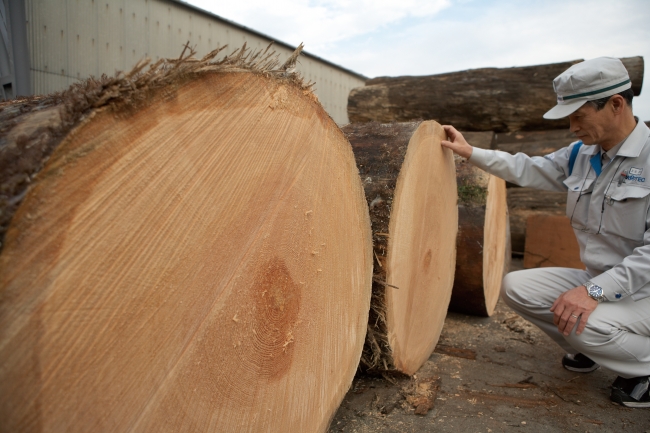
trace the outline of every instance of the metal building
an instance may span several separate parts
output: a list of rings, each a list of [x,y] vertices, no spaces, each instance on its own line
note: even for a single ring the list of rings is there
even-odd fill
[[[64,89],[78,79],[129,70],[142,58],[149,57],[153,59],[178,57],[187,41],[195,48],[199,57],[220,46],[227,45],[229,53],[245,44],[254,49],[263,49],[271,42],[272,38],[185,3],[178,0],[0,0],[13,6],[23,2],[25,12],[24,31],[27,36],[29,56],[29,85],[33,94],[43,94]],[[324,107],[338,124],[348,123],[347,100],[350,89],[364,85],[366,77],[306,52],[301,58],[298,69],[306,79],[315,82],[315,91]],[[275,40],[274,48],[284,59],[296,48]],[[22,22],[12,23],[12,27],[20,33]],[[14,52],[14,60],[22,54]]]
[[[27,38],[25,24],[25,6],[23,0],[0,0],[0,100],[13,98],[17,95],[31,95],[30,82],[30,76]]]

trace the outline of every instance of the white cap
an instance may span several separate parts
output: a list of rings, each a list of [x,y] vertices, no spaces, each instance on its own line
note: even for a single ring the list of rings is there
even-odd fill
[[[631,83],[628,73],[620,59],[609,57],[602,57],[585,61],[574,65],[554,79],[553,83],[557,98],[557,105],[542,116],[547,119],[559,119],[569,115],[581,107],[585,102],[610,96],[631,88]]]

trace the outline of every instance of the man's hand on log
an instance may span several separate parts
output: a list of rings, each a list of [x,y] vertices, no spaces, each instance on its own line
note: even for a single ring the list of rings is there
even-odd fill
[[[443,125],[443,128],[447,134],[448,140],[443,140],[440,145],[450,149],[457,154],[462,157],[468,159],[472,156],[473,147],[467,143],[465,139],[461,133],[456,130],[453,126],[449,125]]]
[[[554,314],[553,322],[558,328],[559,332],[566,336],[569,335],[579,318],[580,322],[576,331],[576,335],[580,335],[586,326],[588,318],[598,305],[597,301],[589,296],[585,286],[578,286],[565,292],[558,297],[550,309]]]

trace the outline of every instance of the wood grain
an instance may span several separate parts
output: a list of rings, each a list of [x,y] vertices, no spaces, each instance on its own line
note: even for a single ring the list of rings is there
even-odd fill
[[[258,73],[210,73],[174,89],[174,97],[163,91],[148,106],[129,112],[100,109],[65,138],[36,178],[10,225],[0,260],[0,430],[8,432],[74,432],[103,431],[324,432],[351,382],[359,361],[366,330],[372,277],[371,226],[350,144],[316,100],[301,89]]]

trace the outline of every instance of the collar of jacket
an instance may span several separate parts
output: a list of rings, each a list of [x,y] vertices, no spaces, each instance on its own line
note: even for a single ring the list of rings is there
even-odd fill
[[[650,134],[650,130],[644,122],[635,117],[637,124],[632,132],[618,151],[617,156],[632,157],[638,157],[640,154]]]
[[[635,116],[637,121],[637,125],[626,139],[616,155],[616,156],[631,157],[638,157],[640,154],[650,134],[650,128],[642,121],[641,121]],[[582,146],[579,153],[585,155],[593,155],[601,151],[600,145],[592,145],[590,146]]]

